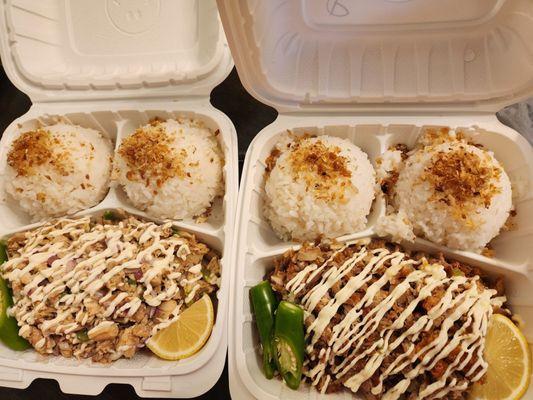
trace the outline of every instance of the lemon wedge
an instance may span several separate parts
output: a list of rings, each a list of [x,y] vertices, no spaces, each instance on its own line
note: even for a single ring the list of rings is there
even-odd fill
[[[470,400],[518,400],[523,396],[529,387],[532,369],[531,352],[526,339],[518,327],[508,318],[502,315],[494,314],[491,319],[487,334],[485,348],[485,358],[489,365],[485,379],[474,384],[470,393]]]
[[[204,294],[202,298],[194,303],[180,314],[177,320],[167,327],[158,332],[146,342],[147,347],[155,354],[161,358],[167,360],[177,360],[189,357],[198,352],[204,345],[210,336],[214,322],[214,313],[212,301],[208,295]]]

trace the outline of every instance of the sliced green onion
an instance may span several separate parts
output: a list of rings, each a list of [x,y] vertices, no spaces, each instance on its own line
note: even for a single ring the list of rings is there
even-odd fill
[[[88,331],[85,328],[84,330],[78,331],[76,334],[77,339],[81,342],[85,342],[89,341]]]

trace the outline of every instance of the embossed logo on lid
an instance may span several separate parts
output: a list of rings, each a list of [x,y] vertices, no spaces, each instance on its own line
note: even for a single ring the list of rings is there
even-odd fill
[[[106,8],[108,16],[112,24],[120,31],[129,34],[136,34],[144,32],[151,28],[158,19],[160,8],[160,0],[107,0]]]

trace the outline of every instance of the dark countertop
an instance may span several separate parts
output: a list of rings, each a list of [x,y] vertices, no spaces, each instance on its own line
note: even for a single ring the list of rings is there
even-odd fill
[[[259,102],[249,95],[240,83],[237,73],[233,70],[229,77],[212,92],[212,104],[230,117],[235,125],[239,140],[239,159],[241,168],[246,150],[253,137],[264,127],[276,119],[277,111]],[[82,400],[139,399],[131,386],[114,384],[109,386],[99,395],[95,397],[90,396],[68,395],[61,392],[57,383],[52,380],[37,379],[26,390],[0,388],[0,399],[20,400],[41,399],[53,400],[57,399],[68,400]],[[25,113],[32,104],[27,96],[15,88],[7,78],[4,72],[0,67],[0,134],[16,118]],[[500,119],[505,123],[516,128],[527,136],[531,135],[530,127],[533,116],[533,100],[516,106],[512,106],[499,114]],[[212,400],[230,399],[229,393],[227,367],[227,363],[222,375],[215,387],[197,399]]]

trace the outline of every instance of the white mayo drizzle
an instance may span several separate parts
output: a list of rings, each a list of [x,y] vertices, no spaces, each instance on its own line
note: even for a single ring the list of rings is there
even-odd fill
[[[99,324],[103,326],[114,318],[132,317],[143,303],[138,294],[115,289],[109,290],[101,299],[94,295],[121,271],[140,270],[144,272],[138,282],[144,284],[145,289],[142,293],[145,303],[156,308],[164,301],[172,299],[177,301],[177,306],[166,321],[153,327],[152,334],[168,325],[176,319],[183,305],[193,299],[199,287],[198,281],[202,278],[202,266],[198,264],[180,272],[176,270],[191,252],[185,239],[178,236],[161,238],[161,230],[171,228],[171,223],[161,226],[149,222],[140,224],[126,233],[125,223],[90,226],[90,217],[77,219],[62,219],[34,230],[26,237],[27,243],[19,252],[19,256],[13,257],[2,266],[2,276],[11,282],[21,282],[22,289],[9,312],[17,318],[20,327],[19,334],[26,337],[30,334],[32,324],[39,319],[40,312],[47,307],[46,301],[52,296],[63,295],[55,302],[53,314],[40,323],[39,329],[46,335],[75,332],[91,321],[105,320]],[[88,311],[88,302],[92,298],[101,308],[97,316]],[[176,300],[176,295],[186,287],[189,292],[185,299]],[[105,247],[102,251],[90,247],[105,241]],[[161,282],[161,290],[155,290],[154,280]],[[44,337],[35,347],[44,347]]]
[[[440,378],[418,392],[418,399],[431,397],[442,398],[452,391],[465,390],[469,382],[459,381],[452,375],[455,370],[463,370],[474,356],[477,360],[465,374],[470,383],[479,380],[486,372],[487,364],[482,357],[486,333],[493,306],[502,304],[506,298],[495,298],[496,290],[483,289],[478,286],[479,277],[469,278],[458,276],[447,277],[443,266],[410,259],[402,252],[391,252],[384,248],[369,250],[365,247],[356,252],[340,266],[328,266],[336,255],[347,247],[342,247],[321,265],[310,264],[296,274],[285,286],[291,296],[297,295],[321,273],[320,279],[307,292],[300,301],[307,317],[313,311],[316,318],[306,327],[307,353],[312,353],[316,344],[340,308],[387,263],[391,263],[382,275],[366,289],[362,298],[342,319],[338,324],[331,326],[332,333],[327,348],[320,348],[316,365],[305,373],[316,386],[324,376],[327,365],[334,376],[326,375],[322,388],[323,394],[332,378],[339,379],[352,372],[354,367],[360,360],[365,359],[365,366],[358,372],[344,379],[344,385],[354,392],[378,370],[387,356],[404,344],[405,350],[379,375],[379,383],[370,389],[373,395],[381,395],[384,400],[397,400],[408,388],[412,380],[433,369],[438,362],[445,359],[457,348],[459,349],[454,361],[448,365]],[[431,295],[433,290],[440,287],[445,293],[441,300],[408,329],[403,330],[405,322],[419,304]],[[389,326],[379,329],[379,323],[401,297],[416,285],[418,294]],[[315,309],[335,283],[351,272],[357,266],[360,270],[361,262],[365,263],[363,269],[356,274],[352,274],[344,286],[316,313]],[[375,296],[408,264],[417,267],[405,277],[380,301]],[[438,318],[444,318],[436,331],[437,337],[417,351],[415,343],[423,332],[429,331]],[[389,376],[403,373],[404,379],[383,394],[383,382]],[[448,330],[461,318],[466,318],[461,327],[450,339]],[[369,348],[363,349],[361,345],[377,332],[379,338]],[[413,366],[417,360],[422,360],[409,371],[401,372],[408,366]],[[334,365],[335,356],[343,361]],[[368,310],[364,316],[363,309]]]

